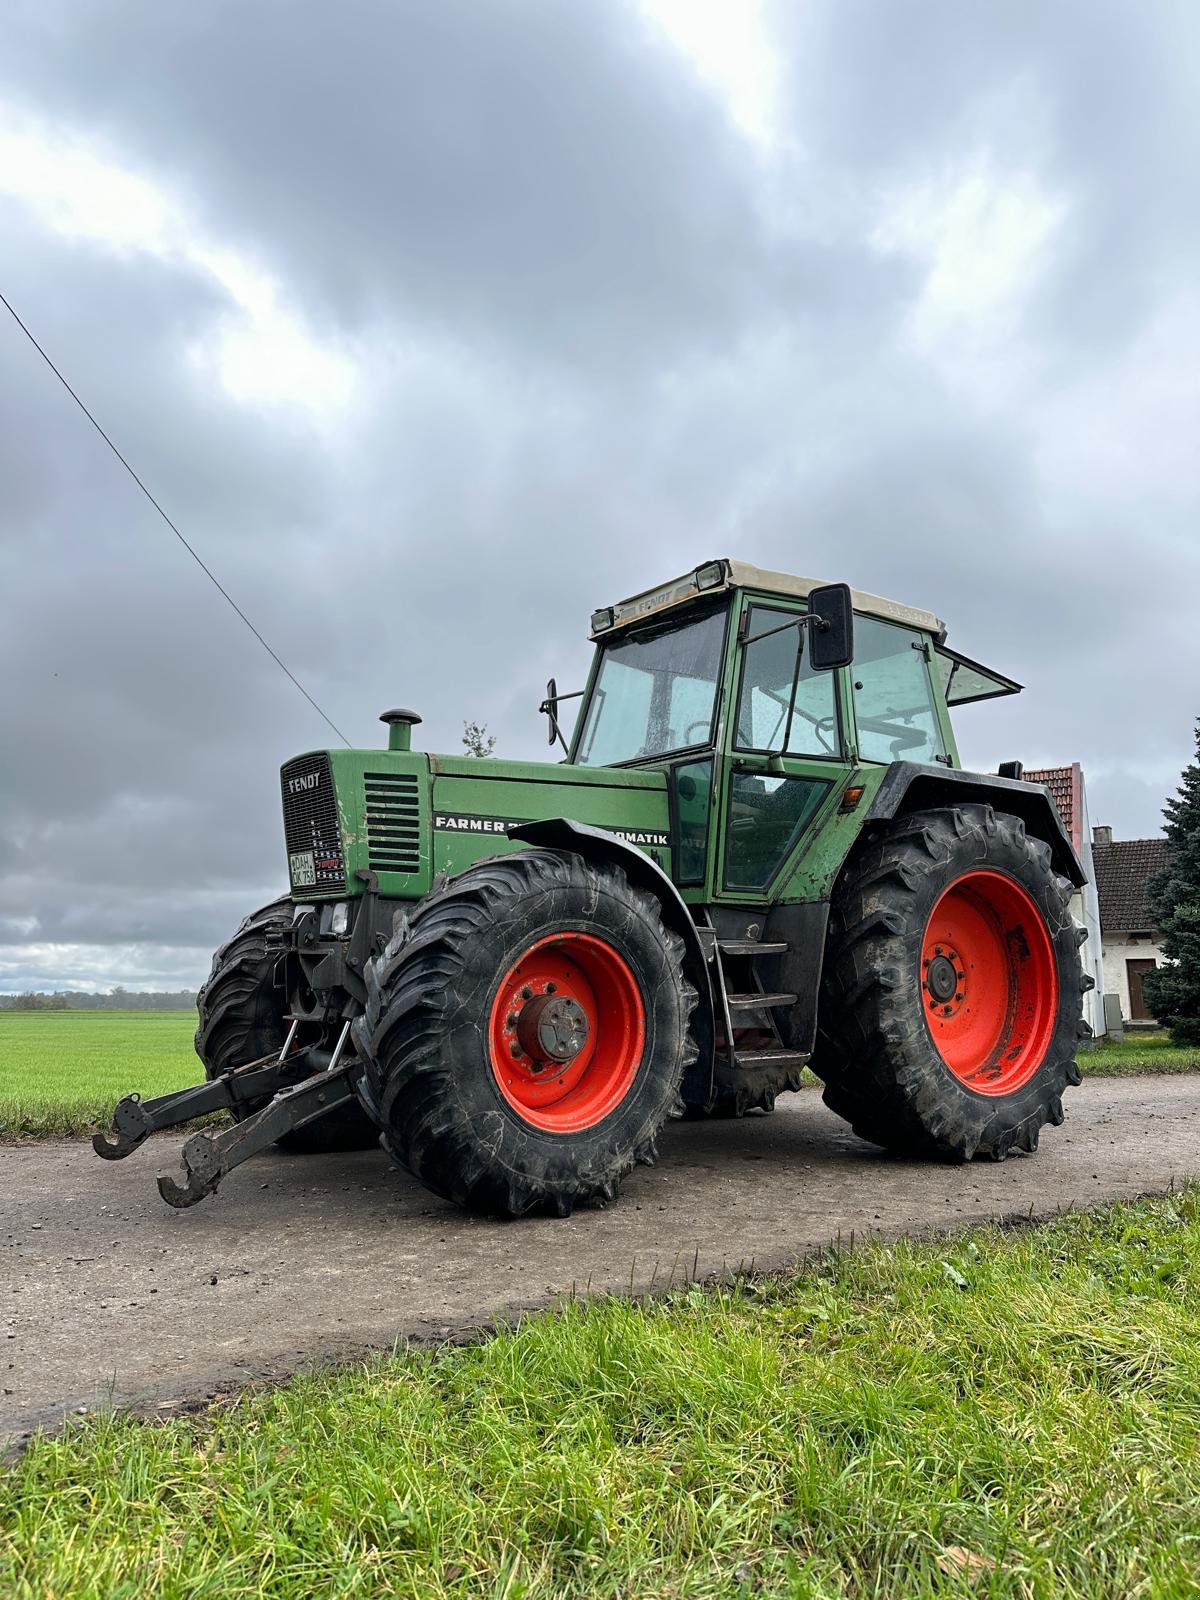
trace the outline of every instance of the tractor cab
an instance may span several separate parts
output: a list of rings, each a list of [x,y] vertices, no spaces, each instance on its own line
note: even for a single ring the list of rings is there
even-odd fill
[[[672,803],[673,877],[690,899],[716,902],[754,897],[806,899],[826,881],[894,762],[958,768],[949,703],[1019,692],[1019,684],[945,649],[946,627],[934,613],[851,589],[721,559],[697,568],[689,575],[592,614],[592,636],[598,646],[567,757],[574,765],[664,769]],[[551,685],[548,710],[558,705]]]

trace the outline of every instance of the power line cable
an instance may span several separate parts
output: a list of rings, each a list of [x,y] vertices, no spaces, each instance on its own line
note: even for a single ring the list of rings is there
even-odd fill
[[[120,463],[184,548],[286,676],[343,743],[349,746],[350,742],[328,715],[303,686],[224,587],[164,509],[25,323],[1,291],[0,302]]]

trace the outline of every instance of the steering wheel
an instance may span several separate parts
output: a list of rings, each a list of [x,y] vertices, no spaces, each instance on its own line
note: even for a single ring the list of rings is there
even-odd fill
[[[711,726],[711,719],[703,719],[692,723],[685,730],[683,738],[683,746],[686,747],[699,742],[708,734]],[[698,732],[698,737],[693,739],[693,732]]]
[[[826,734],[836,732],[836,719],[833,714],[818,718],[798,705],[794,709],[794,715],[803,718],[814,730],[822,746],[827,754],[834,755],[838,753],[834,744],[832,744]],[[778,732],[784,720],[782,716],[774,732]],[[803,752],[790,752],[797,755]]]
[[[928,743],[928,735],[922,730],[882,718],[867,718],[859,717],[858,722],[859,727],[891,739],[893,755],[897,755],[902,751],[923,746]]]

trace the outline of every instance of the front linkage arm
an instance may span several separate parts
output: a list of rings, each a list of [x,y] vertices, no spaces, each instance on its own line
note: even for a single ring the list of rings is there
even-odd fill
[[[180,1155],[187,1181],[181,1184],[168,1174],[160,1174],[157,1181],[161,1197],[175,1208],[188,1208],[215,1191],[224,1175],[287,1133],[313,1121],[354,1097],[354,1077],[361,1064],[352,1056],[340,1064],[335,1063],[297,1085],[281,1090],[259,1112],[217,1133],[197,1132],[184,1146]]]
[[[283,1058],[272,1055],[244,1065],[207,1082],[146,1100],[135,1094],[123,1098],[115,1107],[111,1133],[97,1132],[92,1138],[93,1150],[105,1160],[120,1160],[131,1154],[151,1133],[176,1126],[215,1111],[239,1109],[272,1095],[295,1081],[296,1068],[305,1052],[299,1052],[288,1059],[285,1071]]]
[[[189,1207],[216,1189],[222,1177],[237,1166],[284,1135],[323,1116],[353,1097],[359,1061],[352,1055],[342,1060],[351,1025],[346,1022],[331,1056],[307,1047],[288,1053],[295,1034],[295,1023],[281,1052],[241,1065],[206,1083],[144,1101],[134,1094],[121,1100],[114,1110],[112,1133],[97,1132],[93,1137],[93,1149],[106,1160],[119,1160],[134,1152],[151,1133],[179,1125],[217,1110],[243,1111],[266,1098],[267,1103],[219,1133],[197,1132],[180,1152],[187,1180],[182,1185],[168,1175],[158,1176],[160,1195],[174,1207]],[[297,1072],[309,1073],[296,1083]]]

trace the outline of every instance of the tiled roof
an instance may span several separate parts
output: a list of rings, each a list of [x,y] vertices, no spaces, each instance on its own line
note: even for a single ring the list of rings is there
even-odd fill
[[[1093,845],[1092,854],[1099,901],[1102,932],[1155,932],[1155,918],[1146,901],[1146,882],[1166,866],[1166,841],[1162,838],[1117,840],[1108,845]]]
[[[1024,780],[1045,785],[1049,790],[1065,829],[1077,852],[1081,850],[1080,826],[1081,822],[1079,798],[1081,790],[1081,772],[1078,762],[1069,766],[1036,770],[1025,770]]]

